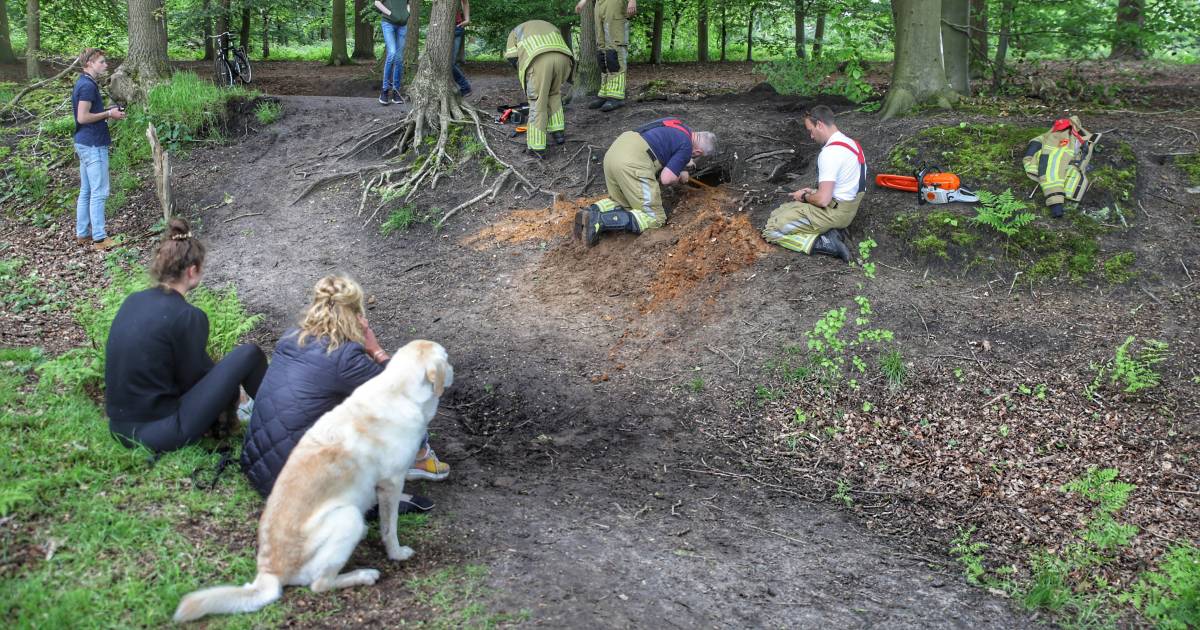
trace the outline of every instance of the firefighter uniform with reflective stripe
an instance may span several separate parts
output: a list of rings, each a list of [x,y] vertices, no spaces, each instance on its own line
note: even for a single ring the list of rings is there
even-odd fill
[[[1040,185],[1047,206],[1052,207],[1067,200],[1080,201],[1089,184],[1086,173],[1094,145],[1095,136],[1083,128],[1078,118],[1074,116],[1068,119],[1061,119],[1055,123],[1052,129],[1032,140],[1029,144],[1023,159],[1025,173]]]
[[[602,74],[598,97],[623,100],[625,93],[629,35],[630,27],[626,14],[627,0],[595,0],[594,21],[595,25],[598,63]]]
[[[828,206],[823,208],[806,202],[793,201],[781,205],[772,212],[763,231],[765,240],[791,250],[811,255],[814,244],[820,235],[830,230],[848,227],[854,219],[865,194],[866,182],[865,156],[857,142],[839,132],[832,135],[818,156],[818,181],[835,181],[833,196]]]
[[[573,54],[563,39],[558,28],[551,23],[539,20],[532,20],[520,24],[510,32],[504,56],[516,65],[519,80],[529,102],[529,117],[526,135],[528,149],[539,151],[546,149],[547,132],[556,132],[565,130],[565,119],[562,106],[561,87],[570,77],[573,70],[574,60]]]
[[[666,220],[658,177],[664,166],[668,166],[677,174],[686,168],[692,152],[691,132],[680,120],[668,118],[655,121],[633,131],[624,132],[613,143],[604,156],[603,167],[609,198],[596,203],[603,214],[619,208],[629,211],[635,225],[630,226],[635,233],[662,227]]]

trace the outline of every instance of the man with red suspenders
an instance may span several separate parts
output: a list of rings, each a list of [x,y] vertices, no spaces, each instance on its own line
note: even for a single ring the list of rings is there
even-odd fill
[[[689,179],[687,168],[693,165],[692,158],[715,154],[717,138],[712,132],[694,131],[677,118],[663,118],[621,134],[604,154],[603,166],[608,197],[577,211],[574,223],[573,235],[589,247],[596,245],[603,232],[630,232],[636,234],[663,226],[667,218],[659,185],[685,184]]]
[[[819,104],[805,115],[805,125],[813,140],[823,145],[818,157],[818,189],[804,188],[790,194],[794,201],[782,205],[772,212],[763,231],[765,240],[791,250],[807,254],[826,254],[850,262],[850,250],[842,240],[839,230],[848,226],[854,219],[865,193],[866,185],[866,170],[865,157],[859,144],[838,130],[831,109]]]

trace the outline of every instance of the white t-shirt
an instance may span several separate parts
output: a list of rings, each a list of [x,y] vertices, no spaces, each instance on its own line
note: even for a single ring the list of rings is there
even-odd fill
[[[841,141],[852,147],[856,146],[855,142],[840,131],[833,134],[819,153],[818,160],[818,182],[835,181],[833,198],[845,201],[853,200],[857,196],[860,176],[860,166],[854,152],[842,146],[829,146],[834,142]]]

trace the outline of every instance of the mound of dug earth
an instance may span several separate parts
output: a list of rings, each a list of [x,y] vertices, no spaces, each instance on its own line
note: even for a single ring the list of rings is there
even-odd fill
[[[700,189],[688,188],[680,192],[666,226],[640,235],[606,233],[598,245],[590,249],[570,237],[574,212],[595,200],[563,200],[545,209],[516,210],[497,223],[465,239],[462,243],[477,249],[537,240],[548,242],[550,248],[533,273],[537,278],[551,278],[555,281],[534,283],[540,299],[569,306],[596,301],[596,293],[625,302],[631,310],[643,314],[661,310],[665,307],[715,299],[729,275],[751,264],[771,250],[745,213],[735,212],[736,202],[725,189],[708,187]]]

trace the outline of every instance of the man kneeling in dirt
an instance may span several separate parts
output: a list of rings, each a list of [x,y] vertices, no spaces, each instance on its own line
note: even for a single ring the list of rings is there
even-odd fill
[[[850,251],[839,234],[840,228],[848,227],[855,217],[865,193],[866,183],[866,168],[864,155],[860,145],[838,130],[831,109],[819,104],[806,114],[804,122],[813,140],[823,145],[818,157],[818,189],[804,188],[790,194],[794,201],[782,205],[773,211],[762,234],[766,240],[791,250],[807,254],[826,254],[850,262]]]
[[[677,118],[663,118],[618,136],[606,153],[603,162],[608,198],[599,201],[576,213],[573,233],[589,247],[594,246],[603,232],[624,231],[639,234],[646,230],[662,227],[667,217],[662,201],[660,185],[685,184],[689,178],[688,168],[694,166],[693,158],[716,153],[718,138],[711,132],[694,132]]]
[[[526,135],[528,151],[537,158],[544,158],[548,131],[558,146],[565,142],[565,121],[560,88],[571,76],[574,60],[571,50],[563,39],[557,26],[541,20],[532,20],[520,24],[510,32],[504,56],[517,69],[519,82],[529,102],[530,112]]]

